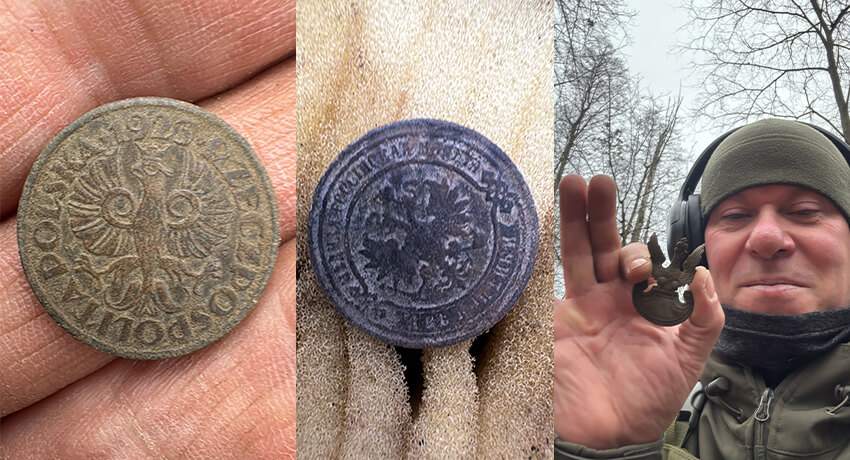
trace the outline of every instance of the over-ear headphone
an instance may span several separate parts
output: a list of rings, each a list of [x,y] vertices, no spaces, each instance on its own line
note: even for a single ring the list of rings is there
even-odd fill
[[[704,237],[705,223],[701,212],[700,195],[694,193],[708,161],[712,154],[724,139],[741,127],[737,127],[725,133],[713,141],[700,155],[690,170],[681,189],[677,200],[670,209],[668,216],[667,250],[668,256],[672,259],[676,243],[683,237],[687,238],[689,251],[704,243]],[[850,146],[840,137],[831,132],[812,124],[803,123],[814,128],[830,140],[838,149],[844,157],[850,165]]]

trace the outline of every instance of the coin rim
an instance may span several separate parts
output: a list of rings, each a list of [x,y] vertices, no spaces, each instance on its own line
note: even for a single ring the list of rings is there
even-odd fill
[[[443,120],[430,118],[416,118],[401,120],[380,126],[361,136],[342,150],[326,169],[313,192],[311,207],[307,223],[308,231],[308,249],[312,268],[319,286],[336,309],[351,324],[370,335],[390,344],[407,348],[420,349],[441,347],[455,344],[482,334],[494,326],[514,307],[526,288],[536,265],[539,237],[537,209],[529,187],[516,165],[501,148],[477,131],[459,124]],[[331,176],[336,177],[340,168],[354,155],[374,142],[374,138],[382,135],[385,131],[398,130],[404,131],[407,126],[430,133],[437,131],[448,131],[461,133],[471,139],[470,145],[480,144],[483,148],[481,154],[486,157],[492,155],[492,159],[520,179],[517,193],[530,204],[528,226],[525,230],[530,234],[528,251],[523,247],[521,252],[529,252],[528,269],[518,277],[517,289],[509,291],[509,295],[502,297],[504,302],[500,308],[492,310],[481,319],[488,319],[481,326],[468,330],[461,334],[440,337],[438,333],[423,339],[414,340],[400,333],[394,337],[368,327],[369,323],[349,314],[346,309],[351,307],[348,302],[343,302],[345,296],[337,292],[323,276],[327,276],[323,267],[313,261],[321,261],[321,250],[314,244],[318,236],[321,205],[317,206],[328,185]],[[340,308],[337,303],[345,304],[346,308]]]
[[[231,125],[212,113],[196,105],[175,99],[160,97],[138,97],[125,99],[105,104],[85,113],[61,130],[38,155],[27,177],[19,200],[16,226],[18,249],[18,253],[26,280],[42,307],[56,323],[78,340],[96,349],[119,357],[144,360],[165,359],[184,355],[200,349],[219,340],[226,335],[242,321],[254,307],[266,288],[276,262],[279,246],[280,230],[277,198],[268,175],[258,156],[247,142]],[[186,346],[156,352],[144,351],[122,350],[67,322],[58,313],[59,309],[54,309],[35,276],[34,268],[23,251],[23,236],[27,230],[26,220],[30,193],[40,172],[42,166],[48,162],[56,148],[83,125],[108,112],[142,105],[147,106],[176,108],[196,115],[222,128],[225,134],[231,137],[247,154],[247,159],[256,169],[261,180],[261,185],[270,198],[273,243],[269,249],[270,264],[261,274],[260,278],[262,287],[250,298],[251,304],[234,315],[229,322],[224,324],[219,335],[210,341],[191,342]],[[30,281],[32,272],[35,284]]]

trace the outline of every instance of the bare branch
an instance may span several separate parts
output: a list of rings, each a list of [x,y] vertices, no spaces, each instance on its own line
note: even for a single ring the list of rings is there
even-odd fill
[[[850,28],[847,2],[822,2],[818,0],[688,0],[691,19],[686,29],[692,33],[689,42],[678,46],[678,51],[694,58],[693,70],[703,76],[699,107],[695,114],[725,124],[747,120],[754,117],[772,116],[822,122],[840,130],[846,139],[850,139],[850,116],[847,111],[850,99],[846,86],[850,69],[844,57],[850,50]]]

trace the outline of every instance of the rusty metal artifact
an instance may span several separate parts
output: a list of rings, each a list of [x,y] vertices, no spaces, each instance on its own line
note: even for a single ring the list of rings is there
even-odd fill
[[[682,259],[688,251],[687,238],[681,238],[675,246],[673,258],[667,267],[661,266],[666,259],[658,243],[656,234],[652,234],[648,246],[653,267],[652,276],[657,283],[650,291],[645,290],[650,286],[647,280],[634,285],[632,297],[635,308],[644,318],[655,324],[662,326],[673,326],[681,323],[688,319],[693,312],[694,304],[693,294],[688,290],[683,293],[684,303],[679,300],[678,289],[692,282],[704,250],[704,244],[697,247],[687,258],[682,265]]]
[[[385,342],[409,348],[431,348],[455,343],[477,336],[492,326],[513,307],[528,282],[535,261],[538,241],[537,215],[531,194],[519,171],[501,149],[475,131],[443,120],[415,119],[390,124],[371,131],[347,147],[329,167],[318,184],[313,197],[308,230],[310,258],[319,284],[338,311],[351,323]]]
[[[161,98],[138,98],[114,102],[87,113],[60,132],[38,157],[27,179],[19,205],[17,227],[19,251],[28,282],[49,315],[76,338],[100,350],[123,357],[147,360],[172,357],[196,350],[220,338],[244,318],[262,294],[276,257],[279,230],[276,199],[266,172],[246,141],[222,120],[192,104]]]

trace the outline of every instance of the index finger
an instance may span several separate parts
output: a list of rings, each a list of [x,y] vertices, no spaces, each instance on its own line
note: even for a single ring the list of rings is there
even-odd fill
[[[17,240],[15,234],[15,218],[0,223],[0,263],[4,268],[0,273],[0,344],[3,351],[0,356],[0,416],[4,416],[30,404],[104,366],[116,358],[88,346],[77,340],[52,320],[41,306],[27,283],[17,252]]]
[[[564,271],[565,297],[572,297],[593,285],[596,281],[594,273],[592,253],[587,225],[587,184],[581,176],[575,175],[568,175],[561,180],[559,187],[561,237],[560,242],[561,258]]]

